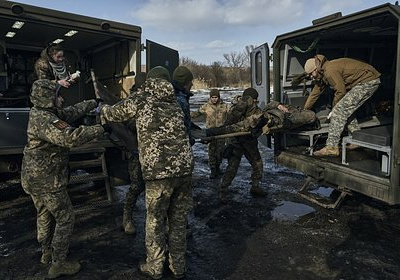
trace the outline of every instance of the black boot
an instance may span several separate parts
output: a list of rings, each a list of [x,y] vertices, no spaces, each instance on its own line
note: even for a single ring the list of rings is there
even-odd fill
[[[267,191],[263,190],[260,186],[259,183],[256,183],[252,184],[252,186],[250,190],[250,193],[254,196],[266,196],[268,194]]]
[[[219,196],[220,202],[224,204],[227,203],[228,198],[227,197],[228,187],[222,186],[221,184],[219,191]]]
[[[221,169],[220,168],[220,164],[217,164],[216,167],[216,172],[218,176],[224,175],[223,174],[223,173]]]
[[[209,177],[210,179],[214,179],[217,178],[218,173],[217,172],[216,168],[214,167],[210,168],[211,170],[211,172]]]

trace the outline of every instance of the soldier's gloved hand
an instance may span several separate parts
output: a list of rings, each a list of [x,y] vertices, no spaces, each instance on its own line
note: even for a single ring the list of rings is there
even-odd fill
[[[95,101],[97,102],[97,106],[94,110],[95,113],[99,115],[104,104],[102,102],[104,101],[100,98],[96,98]]]
[[[111,134],[112,130],[112,128],[110,124],[106,123],[107,124],[103,124],[102,126],[105,132],[109,134]]]
[[[100,106],[100,103],[103,103],[105,101],[101,98],[95,98],[95,100],[97,104],[97,106]]]
[[[257,127],[253,128],[252,128],[250,132],[251,132],[251,136],[255,138],[259,137],[262,133],[261,129]]]

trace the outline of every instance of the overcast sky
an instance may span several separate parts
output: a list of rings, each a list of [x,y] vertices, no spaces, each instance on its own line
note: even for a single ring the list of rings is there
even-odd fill
[[[266,42],[271,46],[276,36],[311,25],[313,19],[325,16],[339,11],[346,15],[386,3],[388,1],[374,0],[64,0],[20,0],[16,2],[90,16],[142,26],[142,40],[148,39],[175,49],[179,51],[180,57],[187,57],[203,64],[210,64],[216,61],[224,61],[223,53],[242,52],[247,45],[260,45]]]

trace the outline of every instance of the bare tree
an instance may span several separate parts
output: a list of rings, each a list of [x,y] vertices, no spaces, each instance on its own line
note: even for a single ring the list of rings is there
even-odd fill
[[[251,52],[255,49],[255,45],[247,45],[245,48],[244,52],[245,58],[245,65],[246,67],[250,67],[251,63]]]
[[[212,86],[220,87],[224,85],[225,81],[225,78],[223,66],[221,62],[212,62],[214,63],[210,66],[211,68],[211,72],[213,76],[213,81]]]
[[[245,56],[243,52],[231,52],[227,54],[223,54],[224,57],[226,61],[227,66],[230,67],[236,68],[243,67],[245,60]]]

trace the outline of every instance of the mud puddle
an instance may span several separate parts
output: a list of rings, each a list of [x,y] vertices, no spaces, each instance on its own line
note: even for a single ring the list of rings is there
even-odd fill
[[[314,212],[316,212],[314,208],[307,205],[290,201],[281,201],[278,206],[273,211],[272,209],[271,213],[273,220],[278,221],[295,221],[302,217]]]

